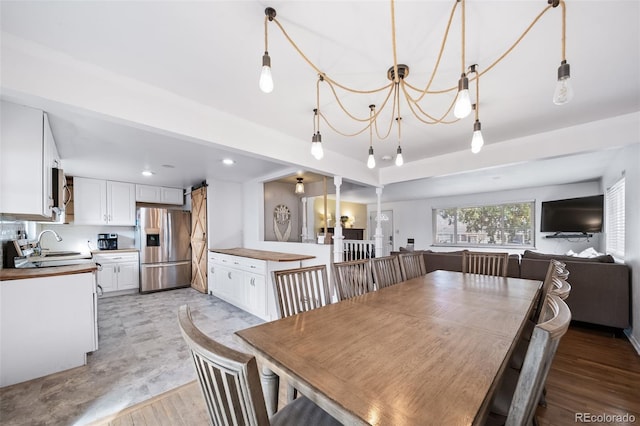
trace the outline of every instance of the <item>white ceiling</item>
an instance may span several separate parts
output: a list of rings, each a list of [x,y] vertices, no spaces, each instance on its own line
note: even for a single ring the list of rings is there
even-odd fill
[[[386,71],[393,64],[389,1],[247,1],[90,1],[1,1],[4,57],[6,35],[37,44],[43,49],[118,75],[246,120],[247,126],[274,130],[308,148],[312,132],[312,110],[315,106],[316,73],[299,58],[274,24],[269,24],[269,46],[276,89],[268,95],[259,91],[257,83],[264,46],[264,7],[275,7],[279,20],[310,60],[335,80],[364,90],[387,84]],[[487,146],[640,110],[640,3],[636,1],[568,1],[566,50],[576,96],[570,104],[558,108],[551,101],[560,58],[560,8],[548,11],[519,45],[505,60],[481,78],[480,117]],[[2,79],[4,98],[47,109],[65,169],[74,174],[154,184],[188,186],[208,177],[239,182],[287,173],[296,168],[332,175],[332,165],[300,157],[299,163],[285,159],[274,142],[273,152],[263,147],[259,155],[248,146],[232,146],[214,135],[207,141],[120,118],[108,117],[79,103],[75,105],[45,96],[46,90],[36,87],[8,87]],[[579,155],[578,160],[560,164],[556,158],[528,163],[519,158],[500,159],[505,169],[481,167],[468,173],[388,185],[384,200],[461,193],[597,179],[602,173],[604,159],[613,157],[615,150],[604,153],[575,151],[565,155]],[[477,63],[482,70],[509,47],[546,4],[544,0],[496,1],[466,0],[467,29],[466,64]],[[398,62],[410,65],[409,83],[423,87],[434,64],[453,1],[397,1],[395,6]],[[468,151],[473,125],[472,116],[452,125],[423,125],[411,116],[403,104],[402,145],[406,163]],[[340,137],[321,123],[325,150],[365,164],[369,132],[355,138]],[[434,89],[455,86],[460,73],[459,14],[455,19]],[[320,108],[334,124],[347,132],[357,130],[352,122],[339,117],[336,104],[323,88]],[[380,95],[346,96],[342,99],[360,116],[368,117],[368,104],[383,104]],[[396,167],[380,160],[382,155],[394,155],[398,143],[395,129],[387,141],[374,141],[379,167]],[[455,92],[428,99],[424,108],[437,115],[446,109]],[[375,194],[369,189],[353,196],[365,201],[375,200]],[[138,173],[146,167],[157,173],[146,181]],[[228,168],[219,163],[223,157],[233,157],[237,164]],[[121,99],[123,111],[128,101]]]

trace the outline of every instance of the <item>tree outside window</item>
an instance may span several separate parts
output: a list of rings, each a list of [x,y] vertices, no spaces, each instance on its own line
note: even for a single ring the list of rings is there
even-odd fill
[[[495,246],[506,246],[529,247],[533,246],[534,226],[534,202],[525,202],[494,205],[459,207],[433,210],[434,226],[434,245]]]

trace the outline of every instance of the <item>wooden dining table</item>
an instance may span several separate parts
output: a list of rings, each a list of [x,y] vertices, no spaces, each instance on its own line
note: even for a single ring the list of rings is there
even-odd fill
[[[440,270],[398,284],[320,308],[236,332],[237,337],[258,359],[268,410],[277,409],[278,377],[283,376],[304,395],[315,402],[343,424],[401,425],[471,425],[483,423],[496,387],[526,321],[535,305],[541,281],[470,274]]]

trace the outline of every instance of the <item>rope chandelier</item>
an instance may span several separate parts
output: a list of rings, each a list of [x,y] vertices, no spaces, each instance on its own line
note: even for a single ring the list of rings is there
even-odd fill
[[[396,51],[395,2],[391,0],[391,28],[393,52],[393,65],[387,71],[387,78],[390,82],[376,89],[370,90],[355,89],[342,84],[325,73],[308,58],[291,38],[276,17],[276,10],[270,7],[265,9],[264,29],[265,33],[265,50],[262,60],[262,70],[259,82],[260,89],[266,93],[272,92],[274,86],[271,71],[271,59],[268,52],[268,23],[272,22],[276,24],[290,44],[306,62],[318,75],[316,86],[316,107],[313,111],[313,130],[311,153],[318,161],[324,156],[320,131],[320,119],[335,132],[346,137],[357,136],[369,129],[369,143],[367,165],[370,169],[376,166],[373,144],[373,129],[380,140],[388,138],[395,121],[397,129],[398,146],[396,153],[395,164],[400,167],[403,163],[401,140],[402,136],[401,127],[402,119],[400,108],[402,98],[413,116],[420,122],[427,124],[452,124],[470,115],[471,111],[475,112],[471,149],[472,153],[478,153],[484,144],[479,116],[480,106],[480,77],[487,73],[505,58],[522,40],[548,10],[561,6],[562,16],[561,49],[561,62],[557,72],[557,82],[552,101],[559,106],[572,100],[573,92],[570,82],[570,67],[566,60],[565,48],[566,8],[564,0],[547,0],[547,5],[534,19],[510,47],[489,65],[480,72],[478,64],[466,65],[465,58],[465,0],[455,0],[450,14],[437,59],[424,89],[411,84],[405,79],[409,74],[409,66],[397,62]],[[442,89],[432,89],[431,86],[437,74],[453,19],[458,8],[460,8],[461,30],[461,74],[457,85]],[[353,120],[363,123],[364,128],[354,133],[345,133],[334,127],[320,109],[320,84],[327,84],[337,103],[346,115]],[[337,88],[353,94],[368,95],[386,91],[386,97],[378,109],[374,104],[369,105],[369,117],[359,118],[348,110],[338,96]],[[450,94],[457,90],[457,94],[452,99],[445,112],[438,114],[429,114],[420,103],[429,95],[441,95]],[[381,135],[378,128],[378,117],[388,104],[392,107],[391,119],[386,134]],[[469,82],[475,84],[475,102],[472,101],[469,91]]]

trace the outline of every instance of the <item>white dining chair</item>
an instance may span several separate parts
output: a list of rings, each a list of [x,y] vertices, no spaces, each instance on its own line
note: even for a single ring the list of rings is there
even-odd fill
[[[545,300],[544,309],[542,315],[545,320],[535,326],[521,370],[517,370],[509,367],[504,372],[499,386],[492,403],[487,425],[496,425],[519,426],[534,424],[535,411],[542,397],[545,382],[559,343],[569,326],[571,318],[571,312],[565,302],[556,295],[548,294]]]
[[[393,256],[388,256],[371,259],[371,263],[374,280],[374,284],[377,290],[396,284],[403,281],[398,256],[392,255]]]
[[[283,318],[302,312],[318,308],[331,303],[330,293],[327,275],[326,264],[320,265],[282,270],[272,272],[273,281],[276,291],[276,299],[279,309],[280,317]]]
[[[462,258],[462,272],[467,273],[507,277],[508,261],[508,253],[504,252],[500,253],[484,252],[475,252],[464,250]]]
[[[253,425],[257,426],[306,424],[336,426],[341,424],[306,397],[300,397],[286,405],[269,419],[267,412],[255,357],[232,349],[212,339],[197,328],[192,319],[189,305],[181,305],[178,311],[178,321],[182,335],[188,346],[193,360],[201,390],[213,425]]]
[[[403,280],[407,280],[425,275],[426,273],[426,268],[424,256],[421,250],[417,252],[403,253],[399,254],[399,261]]]
[[[334,263],[332,266],[335,285],[338,291],[339,300],[343,300],[363,294],[374,290],[372,271],[369,259],[363,259],[337,263]]]
[[[549,291],[553,294],[558,295],[561,299],[565,300],[569,297],[571,290],[571,284],[564,279],[555,276],[552,278],[553,288]]]
[[[276,271],[272,271],[272,277],[276,293],[276,300],[279,310],[280,318],[284,318],[327,305],[331,303],[331,299],[326,268],[326,264]],[[286,399],[290,402],[296,399],[298,392],[292,385],[288,385]]]

